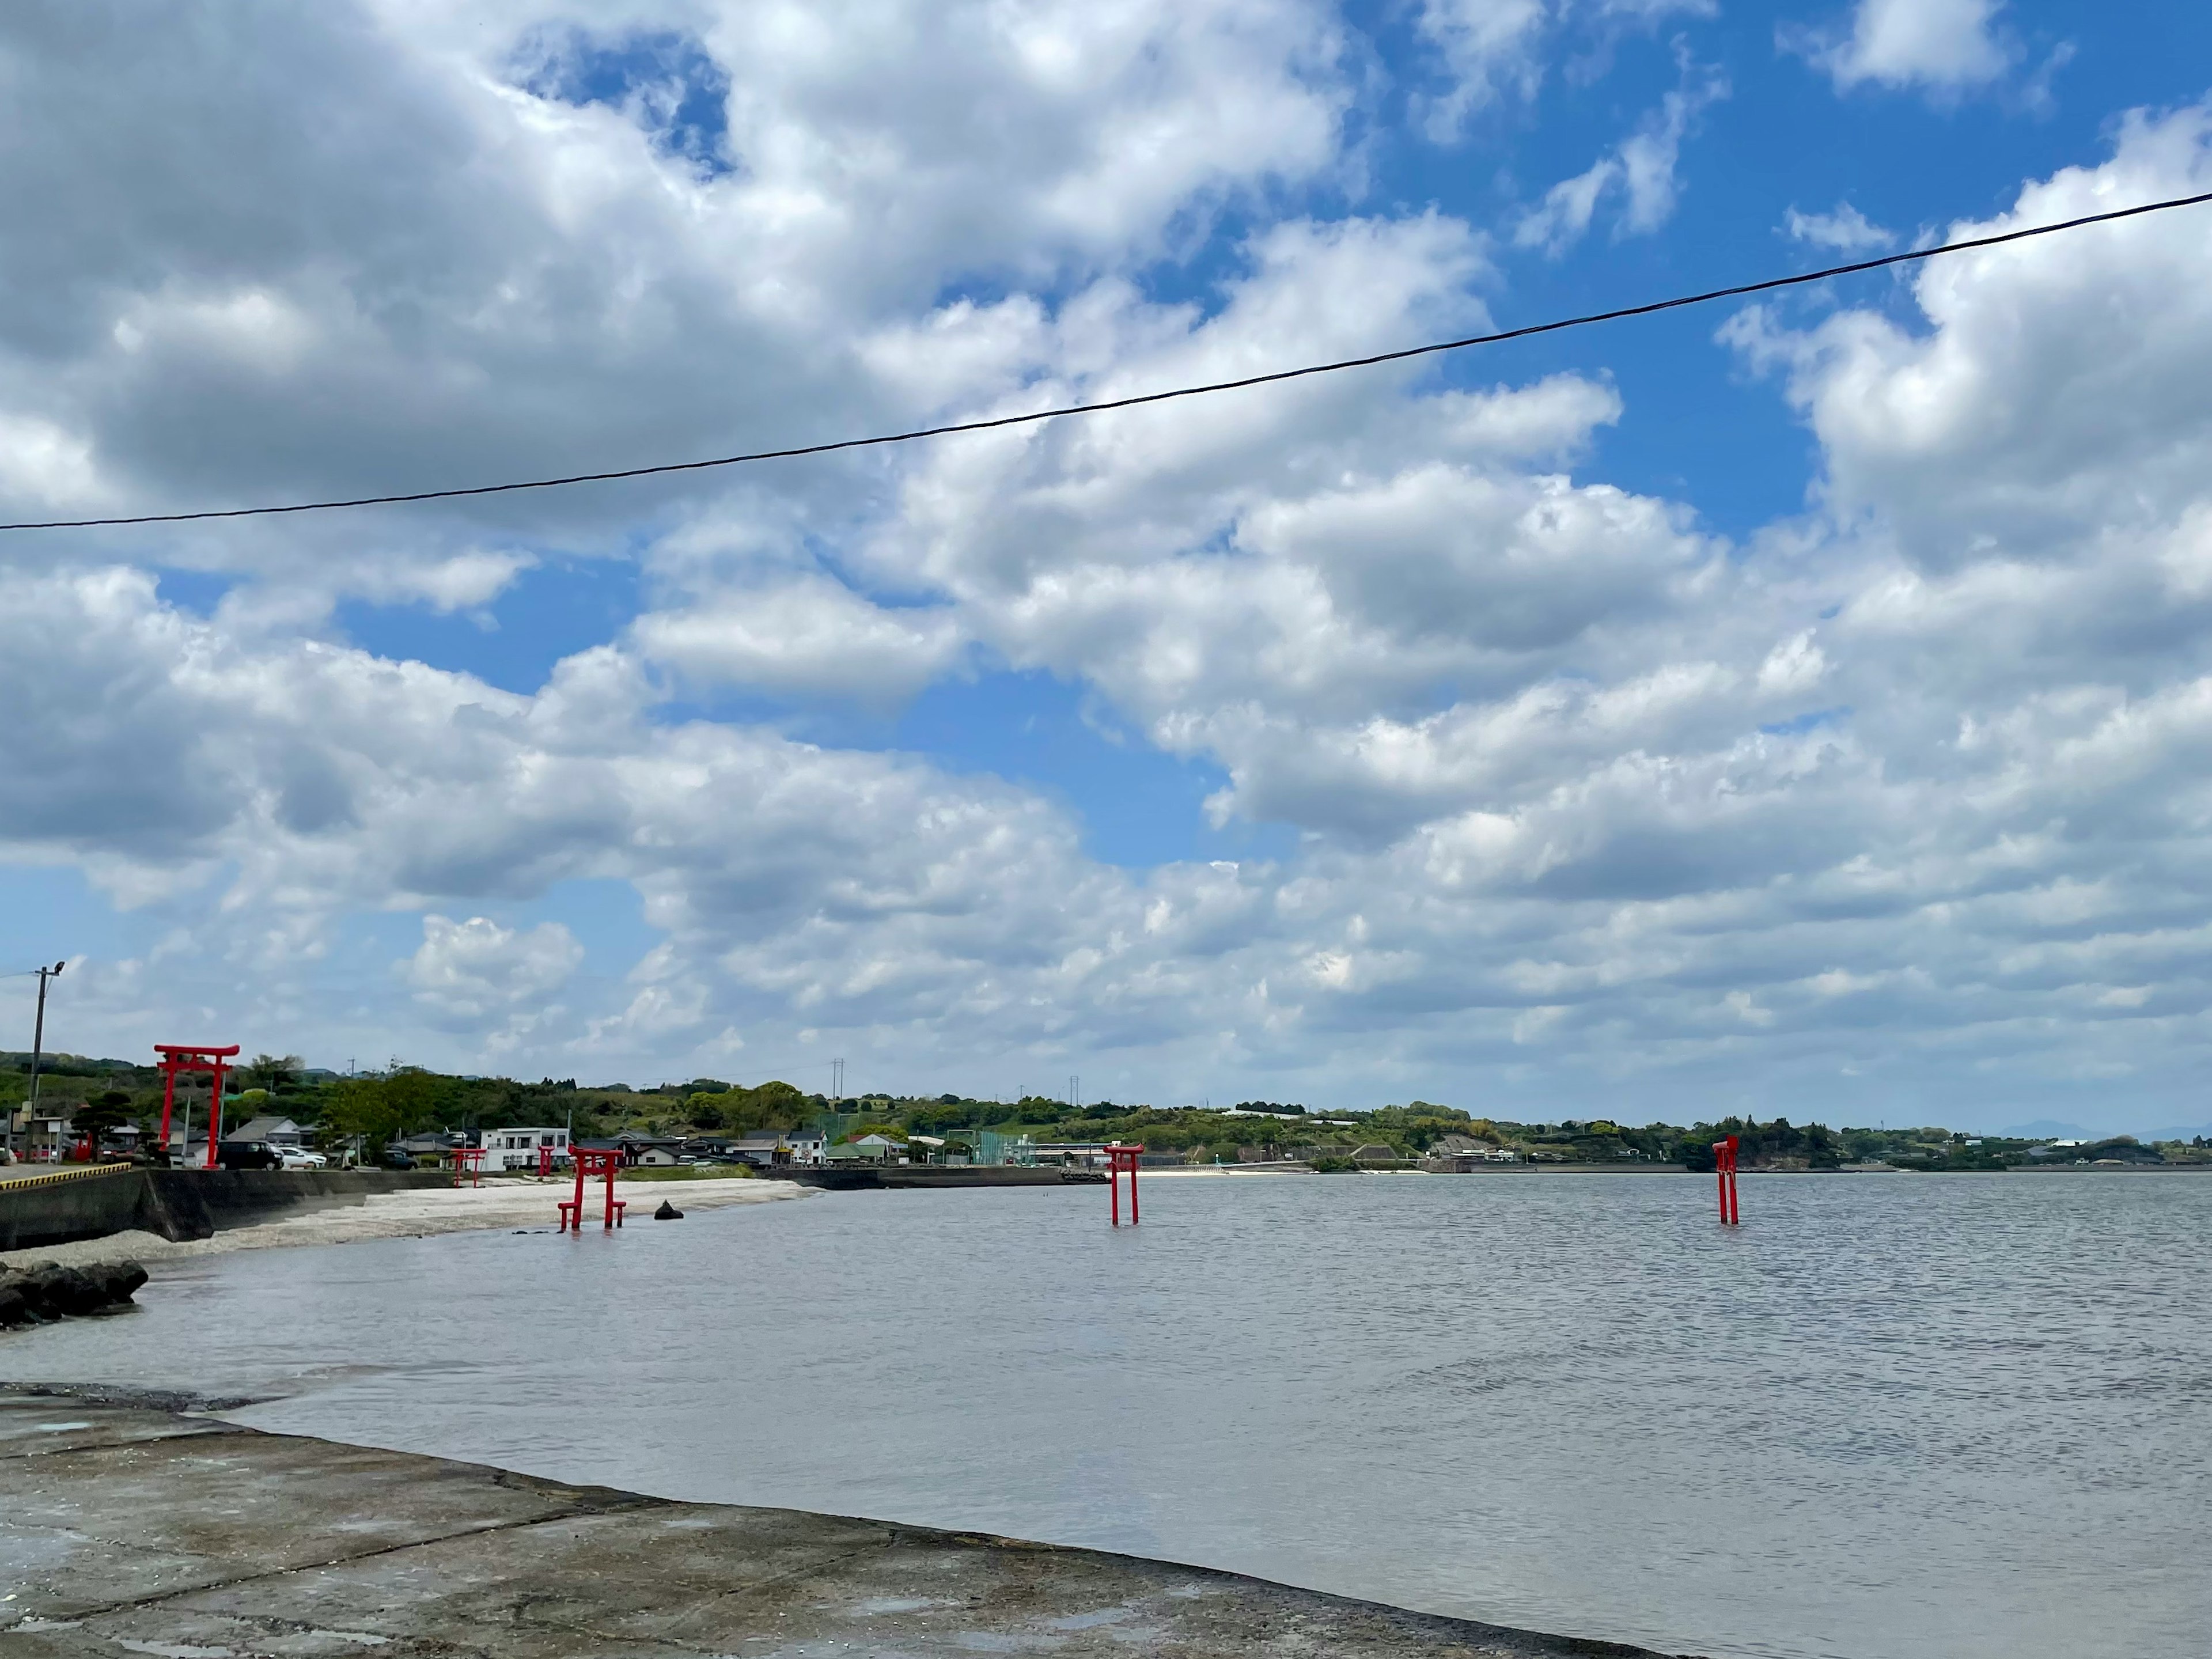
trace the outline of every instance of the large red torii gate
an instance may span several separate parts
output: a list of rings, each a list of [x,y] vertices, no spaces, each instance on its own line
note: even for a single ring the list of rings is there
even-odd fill
[[[216,1146],[220,1135],[224,1080],[229,1068],[226,1062],[240,1053],[240,1045],[218,1046],[157,1043],[153,1046],[163,1057],[159,1066],[166,1079],[160,1142],[164,1158],[167,1156],[176,1083],[179,1073],[189,1072],[211,1073],[211,1103],[207,1136],[207,1153],[204,1167],[213,1170],[216,1165]],[[189,1137],[187,1129],[185,1153],[189,1154]]]
[[[1112,1184],[1111,1202],[1111,1222],[1117,1228],[1120,1224],[1120,1177],[1125,1170],[1128,1176],[1130,1219],[1132,1225],[1139,1223],[1137,1182],[1139,1155],[1145,1151],[1142,1143],[1127,1144],[1115,1142],[1105,1147],[1109,1166],[1109,1181]]]

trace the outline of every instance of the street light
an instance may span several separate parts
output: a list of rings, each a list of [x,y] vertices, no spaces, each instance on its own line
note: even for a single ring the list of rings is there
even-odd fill
[[[25,1110],[26,1126],[36,1109],[43,1044],[43,1023],[48,981],[64,972],[66,963],[59,960],[51,968],[41,966],[33,970],[39,981],[34,1030],[34,1040]],[[6,1119],[5,1145],[10,1161],[14,1158],[14,1114],[11,1110]]]

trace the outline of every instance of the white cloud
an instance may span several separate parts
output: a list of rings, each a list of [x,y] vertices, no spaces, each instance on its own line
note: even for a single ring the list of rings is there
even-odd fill
[[[1514,228],[1516,244],[1559,252],[1581,239],[1589,229],[1600,198],[1620,181],[1624,168],[1618,154],[1602,156],[1586,171],[1553,185],[1537,207],[1524,215]]]
[[[404,965],[404,978],[434,1023],[471,1028],[490,1015],[506,1013],[522,1005],[540,1005],[560,993],[584,957],[583,948],[562,924],[547,921],[526,931],[505,927],[480,915],[459,922],[433,913],[422,918],[422,943]]]
[[[0,216],[40,228],[37,250],[0,276],[0,380],[10,441],[0,446],[0,515],[43,518],[58,501],[143,510],[471,483],[896,424],[975,386],[916,380],[885,347],[951,283],[1057,282],[1144,263],[1227,205],[1340,167],[1340,25],[1312,0],[1145,0],[1127,7],[914,1],[877,8],[866,30],[827,29],[800,3],[641,3],[615,13],[544,0],[337,0],[265,20],[245,46],[172,11],[121,37],[16,16],[0,25],[0,68],[18,97]],[[720,65],[730,170],[714,177],[657,147],[644,106],[563,102],[531,64],[672,33]],[[625,548],[636,495],[593,489],[395,514],[418,566],[520,538],[598,553]],[[350,526],[294,520],[177,536],[174,562],[373,599],[392,550]],[[793,495],[833,518],[848,508],[854,472],[816,466]],[[78,143],[91,129],[159,141]]]
[[[1719,12],[1717,0],[1423,0],[1417,22],[1418,33],[1436,51],[1449,88],[1440,96],[1419,101],[1425,131],[1432,141],[1450,143],[1462,138],[1472,118],[1495,104],[1533,99],[1546,73],[1546,47],[1561,38],[1579,38],[1586,56],[1569,71],[1586,74],[1609,59],[1620,36],[1628,30],[1650,30],[1670,16],[1712,17]]]
[[[1806,214],[1791,206],[1785,214],[1785,228],[1790,237],[1820,247],[1852,253],[1890,248],[1897,242],[1895,234],[1870,222],[1850,202],[1842,202],[1828,214]]]
[[[509,587],[514,579],[536,562],[529,556],[512,550],[470,549],[426,560],[401,551],[385,562],[361,572],[349,585],[355,595],[384,604],[422,603],[435,611],[447,613],[483,607]]]
[[[1985,84],[2002,76],[2015,57],[1996,25],[2006,0],[1860,0],[1848,35],[1839,40],[1815,33],[1784,31],[1784,48],[1802,52],[1828,71],[1840,91],[1869,82],[1892,88],[1915,86],[1947,92]]]
[[[1911,289],[1928,326],[1916,333],[1871,312],[1847,311],[1808,333],[1762,337],[1756,313],[1732,326],[1729,336],[1753,356],[1788,368],[1790,394],[1820,438],[1826,458],[1826,502],[1841,518],[1879,511],[1916,556],[1978,582],[2051,580],[2019,563],[2056,551],[2070,561],[2093,546],[2107,573],[2117,538],[2152,536],[2167,551],[2181,544],[2212,425],[2203,392],[2212,295],[2203,277],[2212,247],[2212,217],[2186,210],[2021,246],[1948,257],[1921,268]],[[2212,112],[2201,104],[2159,119],[2133,115],[2121,125],[2115,157],[2101,167],[2070,167],[2023,189],[2012,211],[1990,222],[1953,226],[1946,240],[2036,225],[2212,187]]]
[[[1615,228],[1616,236],[1652,234],[1671,219],[1681,188],[1677,175],[1681,145],[1703,110],[1730,95],[1729,82],[1717,69],[1698,66],[1678,50],[1681,82],[1627,138],[1583,173],[1553,185],[1537,206],[1522,215],[1513,231],[1516,243],[1559,254],[1588,232],[1600,201],[1615,192],[1625,198]]]
[[[944,610],[889,609],[871,604],[836,581],[817,576],[785,580],[774,586],[724,590],[637,619],[631,637],[646,658],[673,665],[693,684],[734,684],[786,694],[889,705],[905,700],[945,672],[960,656],[964,638],[958,620]]]
[[[1838,1076],[1966,1115],[2130,1064],[2136,1088],[2195,1086],[2212,986],[2212,232],[2179,214],[1940,262],[1913,280],[1917,317],[1851,308],[1808,328],[1748,313],[1727,337],[1774,372],[1820,447],[1819,493],[1804,516],[1730,544],[1681,502],[1607,483],[1593,439],[1638,410],[1595,374],[1450,390],[1407,366],[876,456],[629,495],[0,549],[0,848],[20,865],[82,869],[139,933],[71,994],[119,1052],[180,1016],[287,1047],[650,1076],[735,1052],[766,1070],[825,1053],[967,1090],[1015,1086],[1021,1066],[1111,1075],[1116,1098],[1279,1070],[1311,1099],[1468,1091],[1501,1111],[1699,1111],[1747,1075],[1848,1113]],[[580,9],[396,4],[270,13],[257,91],[158,20],[117,59],[0,23],[35,102],[0,204],[52,240],[0,298],[0,386],[26,431],[10,500],[217,498],[557,466],[621,432],[643,454],[726,451],[767,432],[839,432],[937,409],[1003,412],[1241,373],[1480,329],[1487,245],[1442,212],[1283,218],[1271,189],[1339,175],[1337,23],[1306,6],[886,7],[880,33],[842,44],[803,7],[639,6],[726,67],[726,173],[669,146],[664,94],[582,106],[516,86],[514,55],[533,27],[573,53]],[[1282,852],[1128,872],[1088,857],[1071,813],[1037,792],[820,737],[840,726],[690,719],[669,697],[733,684],[815,711],[849,693],[855,661],[885,700],[994,661],[1054,676],[1158,748],[1218,770],[1212,810]],[[473,610],[562,545],[636,562],[645,607],[524,696],[335,638],[338,597]],[[2029,184],[2002,224],[2039,222],[2203,185],[2209,117],[2199,108],[2122,125],[2114,156]],[[1617,208],[1621,234],[1667,213],[1705,78],[1696,74],[1605,165],[1576,234]],[[1232,201],[1253,215],[1220,286],[1185,301],[1147,297],[1147,263]],[[634,894],[647,939],[613,965],[568,904],[580,887]],[[144,181],[63,136],[143,121],[173,140]],[[239,578],[208,617],[163,601],[153,562]],[[63,208],[112,198],[144,240],[122,248]],[[393,974],[391,915],[423,916],[420,948]]]
[[[52,422],[30,415],[14,415],[0,410],[0,490],[9,499],[56,509],[81,507],[99,499],[100,492],[91,443]]]
[[[1545,0],[1423,0],[1419,29],[1438,50],[1455,83],[1450,92],[1431,106],[1426,123],[1431,137],[1445,141],[1458,137],[1469,115],[1501,95],[1530,96],[1541,76],[1535,46],[1549,17]]]

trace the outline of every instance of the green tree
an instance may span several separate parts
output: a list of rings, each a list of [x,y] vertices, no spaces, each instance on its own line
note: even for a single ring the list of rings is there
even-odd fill
[[[685,1113],[688,1121],[692,1126],[718,1131],[727,1127],[723,1103],[726,1091],[717,1091],[714,1093],[696,1093],[686,1101]]]
[[[93,1136],[95,1146],[132,1117],[132,1097],[126,1091],[108,1090],[79,1105],[72,1115],[72,1126],[76,1133]]]
[[[811,1099],[789,1083],[774,1079],[751,1088],[734,1089],[720,1099],[723,1127],[739,1133],[797,1129],[809,1124],[816,1112]]]
[[[419,1068],[401,1067],[385,1078],[344,1079],[334,1086],[331,1105],[323,1118],[324,1138],[331,1142],[358,1136],[372,1152],[392,1141],[429,1127],[435,1120],[439,1099],[439,1078]]]
[[[297,1054],[275,1056],[264,1053],[256,1055],[252,1061],[239,1069],[238,1076],[247,1086],[262,1088],[273,1093],[281,1088],[297,1085],[304,1070],[304,1060]]]

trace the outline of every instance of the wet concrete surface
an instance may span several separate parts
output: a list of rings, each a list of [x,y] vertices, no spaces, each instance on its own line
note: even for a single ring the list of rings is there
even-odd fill
[[[413,1654],[511,1659],[735,1656],[737,1659],[926,1659],[975,1655],[1176,1656],[1178,1659],[1522,1659],[1525,1656],[1646,1656],[1646,1650],[1430,1616],[1226,1574],[1096,1552],[791,1510],[670,1502],[604,1488],[574,1486],[469,1464],[252,1431],[170,1408],[176,1402],[0,1393],[0,1659],[386,1659]]]

